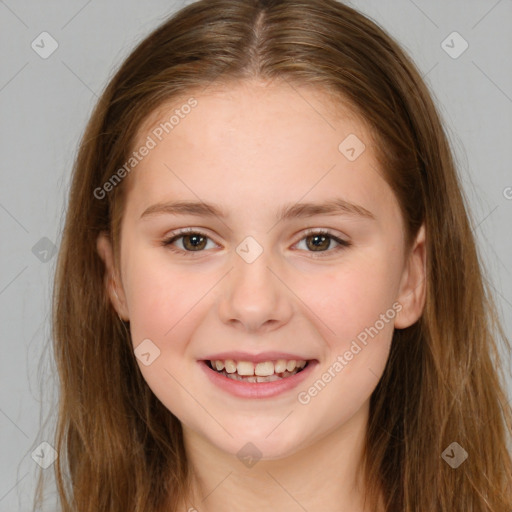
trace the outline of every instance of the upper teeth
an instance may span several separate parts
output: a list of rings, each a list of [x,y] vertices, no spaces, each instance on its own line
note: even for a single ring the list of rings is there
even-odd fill
[[[228,359],[224,361],[220,360],[211,360],[210,362],[213,368],[219,371],[225,370],[228,373],[237,373],[242,376],[268,376],[285,372],[285,371],[292,372],[295,368],[302,369],[306,364],[306,360],[285,360],[281,359],[276,361],[266,361],[255,364],[249,361],[236,361]]]

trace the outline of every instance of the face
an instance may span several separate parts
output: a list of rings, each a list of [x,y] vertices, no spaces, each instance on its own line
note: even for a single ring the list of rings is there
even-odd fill
[[[424,228],[410,252],[404,250],[404,224],[394,194],[383,178],[370,137],[363,123],[339,105],[334,116],[333,99],[312,88],[247,82],[195,95],[196,106],[181,110],[180,120],[167,135],[161,127],[186,100],[158,113],[138,136],[137,149],[150,139],[152,146],[130,174],[126,205],[121,228],[120,269],[113,267],[112,250],[105,236],[98,239],[98,249],[116,283],[109,291],[118,313],[128,321],[140,371],[156,396],[182,423],[185,429],[223,451],[234,455],[250,440],[266,459],[285,457],[346,426],[357,413],[366,409],[387,361],[393,330],[411,325],[420,317],[424,299]],[[234,379],[206,366],[209,360],[219,360],[219,368]],[[181,208],[171,207],[177,201],[199,204]],[[236,375],[256,373],[253,379],[236,380]],[[292,371],[284,375],[284,364]],[[308,363],[298,374],[302,361]]]

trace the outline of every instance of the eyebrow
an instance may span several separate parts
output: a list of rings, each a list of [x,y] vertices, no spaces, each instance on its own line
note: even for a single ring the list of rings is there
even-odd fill
[[[336,198],[319,203],[299,203],[287,205],[277,211],[276,220],[281,221],[296,218],[305,218],[320,215],[343,215],[356,216],[372,220],[376,220],[374,214],[362,206],[354,204],[340,198]],[[182,201],[171,202],[158,203],[148,207],[141,215],[141,219],[157,215],[190,215],[208,217],[215,216],[226,219],[227,215],[219,205],[204,202]]]

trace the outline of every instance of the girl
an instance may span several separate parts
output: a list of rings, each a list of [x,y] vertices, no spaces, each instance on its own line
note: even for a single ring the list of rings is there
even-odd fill
[[[56,475],[62,511],[326,511],[466,511],[510,512],[512,505],[512,468],[508,442],[512,424],[497,343],[510,350],[480,268],[470,218],[450,149],[436,109],[416,67],[390,36],[363,15],[335,0],[201,0],[182,9],[145,39],[126,60],[101,97],[83,137],[74,171],[55,284],[54,346],[61,387],[56,445]]]

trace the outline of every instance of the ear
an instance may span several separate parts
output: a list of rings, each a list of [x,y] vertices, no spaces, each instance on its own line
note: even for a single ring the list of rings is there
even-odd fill
[[[118,270],[116,269],[113,254],[113,248],[110,238],[106,232],[101,232],[97,239],[97,251],[105,265],[105,281],[106,291],[114,308],[122,320],[129,321],[128,309],[126,303],[126,298]]]
[[[416,322],[420,317],[424,308],[426,292],[426,241],[425,226],[423,223],[418,232],[416,239],[410,252],[403,272],[397,300],[402,306],[402,310],[397,314],[394,326],[398,329],[402,329],[408,327]]]

